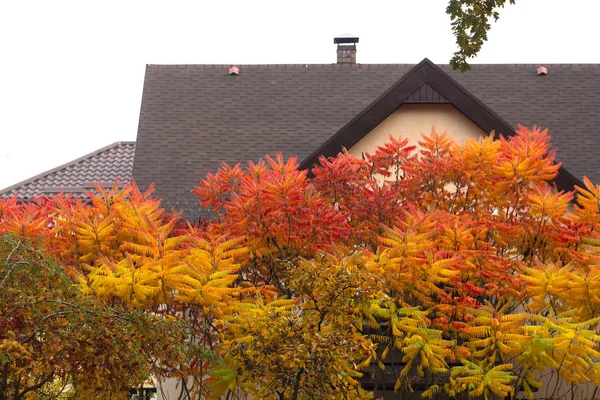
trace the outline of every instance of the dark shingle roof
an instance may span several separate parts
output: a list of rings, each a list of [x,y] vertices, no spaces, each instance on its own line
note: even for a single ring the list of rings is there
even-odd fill
[[[0,196],[5,198],[15,196],[22,200],[30,200],[41,195],[57,194],[61,192],[72,193],[77,197],[87,198],[84,192],[92,188],[92,183],[102,183],[106,185],[112,185],[118,176],[121,182],[131,181],[135,146],[135,142],[116,142],[80,158],[11,186],[0,191]]]
[[[285,156],[298,156],[301,161],[395,82],[402,74],[410,69],[410,65],[357,66],[337,65],[306,65],[240,66],[240,75],[228,76],[228,66],[163,66],[149,65],[146,71],[137,144],[138,148],[134,168],[134,175],[141,189],[155,181],[157,194],[177,208],[189,210],[188,217],[193,218],[198,215],[197,198],[190,192],[208,172],[214,172],[224,161],[231,164],[255,159],[281,151]]]
[[[232,164],[253,160],[280,151],[286,156],[296,155],[302,161],[411,69],[414,65],[357,65],[329,65],[288,65],[240,66],[240,75],[228,76],[228,66],[200,65],[148,65],[146,72],[134,170],[134,175],[141,189],[155,181],[157,194],[178,209],[187,209],[189,218],[197,216],[196,198],[190,191],[206,173],[215,171],[222,161]],[[584,174],[596,181],[600,180],[600,140],[596,139],[595,129],[600,123],[600,65],[547,65],[550,74],[541,77],[536,74],[537,65],[472,65],[472,71],[462,74],[445,65],[440,67],[486,105],[514,127],[519,123],[528,126],[536,124],[550,128],[554,144],[559,148],[557,158],[567,170],[580,179]]]
[[[538,76],[535,69],[540,65],[472,65],[473,70],[466,74],[457,73],[446,66],[441,67],[480,100],[514,126],[521,124],[527,126],[537,125],[548,128],[552,138],[552,143],[557,149],[557,160],[563,163],[564,168],[581,180],[585,174],[594,182],[600,183],[600,138],[596,132],[600,122],[600,64],[545,64],[549,71],[548,75]]]

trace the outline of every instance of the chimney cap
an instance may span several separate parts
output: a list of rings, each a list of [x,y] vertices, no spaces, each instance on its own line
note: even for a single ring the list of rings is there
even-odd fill
[[[239,75],[239,67],[235,66],[231,66],[228,70],[228,75]]]
[[[359,42],[359,37],[353,35],[348,33],[344,33],[334,37],[334,44],[345,44],[349,43],[354,44]]]
[[[537,68],[537,75],[546,75],[548,74],[548,70],[545,66],[541,66]]]

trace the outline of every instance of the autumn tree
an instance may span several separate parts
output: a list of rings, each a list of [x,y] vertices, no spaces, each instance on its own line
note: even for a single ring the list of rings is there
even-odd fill
[[[221,365],[213,371],[215,395],[258,398],[296,399],[305,398],[368,398],[369,394],[360,388],[358,380],[362,375],[356,366],[374,355],[374,345],[362,334],[362,319],[354,310],[366,306],[372,293],[374,275],[369,275],[363,267],[364,261],[360,253],[349,254],[343,244],[350,231],[345,214],[331,205],[313,188],[306,176],[307,171],[300,171],[294,158],[284,162],[281,156],[249,165],[248,169],[223,167],[217,174],[208,176],[194,192],[219,216],[213,223],[220,230],[235,236],[244,235],[250,256],[242,261],[235,284],[240,290],[240,300],[223,319],[224,327],[220,347]]]
[[[142,193],[133,182],[120,189],[116,184],[111,190],[98,186],[96,194],[90,193],[90,201],[86,203],[54,198],[48,204],[56,214],[49,247],[68,268],[69,273],[84,294],[99,298],[108,304],[185,323],[187,336],[181,342],[186,351],[160,365],[165,376],[179,380],[180,395],[189,398],[208,395],[206,385],[208,363],[212,359],[218,335],[218,318],[224,314],[229,300],[236,292],[231,286],[238,268],[235,258],[247,253],[238,239],[229,235],[195,229],[175,214],[168,214],[160,205],[160,199],[152,197],[152,188]]]
[[[415,146],[398,137],[358,159],[344,151],[334,158],[323,159],[310,171],[300,171],[296,160],[277,156],[243,166],[226,166],[202,179],[194,191],[215,217],[201,226],[190,226],[177,215],[167,214],[150,190],[142,193],[134,183],[110,189],[98,187],[86,203],[61,196],[32,203],[0,202],[0,232],[42,238],[45,250],[55,257],[87,301],[98,301],[103,307],[186,323],[184,351],[173,348],[173,358],[159,362],[160,372],[179,379],[180,398],[370,399],[380,384],[434,398],[440,393],[477,398],[526,396],[564,397],[576,392],[595,398],[600,378],[598,366],[600,335],[596,334],[599,320],[600,188],[586,179],[576,193],[559,193],[551,183],[559,171],[546,130],[519,128],[511,137],[468,139],[460,145],[445,134],[432,131]],[[151,342],[152,351],[167,351],[171,347]]]
[[[104,304],[93,297],[86,297],[74,286],[62,267],[45,254],[38,242],[9,234],[0,237],[0,374],[0,399],[54,398],[61,393],[75,398],[122,398],[130,388],[141,384],[153,374],[160,375],[156,362],[170,363],[170,359],[177,357],[177,342],[184,338],[184,334],[174,325],[148,314],[130,312]]]

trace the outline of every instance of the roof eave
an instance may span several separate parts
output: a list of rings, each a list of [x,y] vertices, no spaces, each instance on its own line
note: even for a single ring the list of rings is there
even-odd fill
[[[0,190],[0,196],[6,195],[13,190],[31,183],[39,179],[56,172],[69,167],[75,165],[80,162],[106,151],[124,144],[134,144],[136,141],[118,141],[120,142],[115,142],[97,150],[71,161],[36,175],[32,177],[22,181]]]

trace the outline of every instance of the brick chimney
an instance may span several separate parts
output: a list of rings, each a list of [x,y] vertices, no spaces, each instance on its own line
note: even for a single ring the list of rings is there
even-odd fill
[[[337,64],[356,64],[356,54],[357,52],[356,45],[359,41],[359,38],[350,34],[346,33],[334,38],[334,44],[337,44]]]

